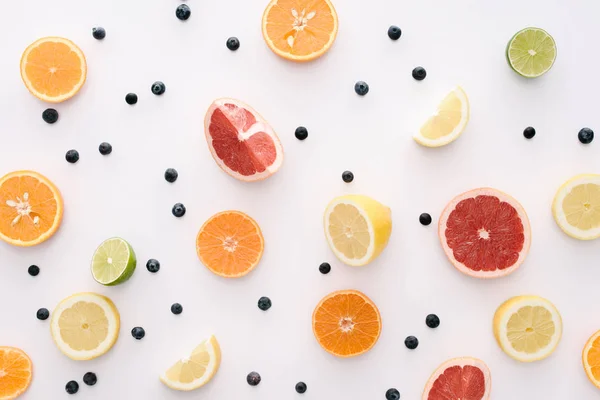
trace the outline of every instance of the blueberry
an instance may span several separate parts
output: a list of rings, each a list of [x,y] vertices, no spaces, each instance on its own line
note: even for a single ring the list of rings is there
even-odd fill
[[[37,319],[41,320],[45,320],[48,319],[49,315],[50,315],[48,309],[44,308],[40,308],[36,313]]]
[[[399,400],[400,398],[400,394],[398,390],[394,388],[391,388],[386,391],[386,400]]]
[[[362,96],[366,95],[369,91],[369,86],[366,82],[362,81],[358,81],[355,85],[355,91],[358,95]]]
[[[83,381],[86,385],[91,386],[95,385],[97,382],[97,377],[95,373],[91,372],[88,372],[84,375],[83,380]]]
[[[137,94],[133,93],[129,93],[125,96],[125,100],[127,104],[132,105],[136,104],[138,102],[138,98]]]
[[[405,346],[409,349],[413,350],[417,348],[419,343],[418,339],[414,336],[408,336],[405,340]]]
[[[173,303],[171,307],[171,312],[176,315],[178,315],[182,313],[183,309],[182,305],[179,303]]]
[[[166,87],[164,83],[160,81],[157,81],[152,84],[151,89],[152,93],[156,95],[161,95],[165,93],[166,89]]]
[[[535,136],[536,132],[536,131],[533,127],[529,126],[530,127],[525,128],[523,132],[523,136],[527,139],[531,139]]]
[[[145,337],[145,330],[141,327],[134,327],[131,331],[132,336],[136,339],[139,340],[140,340]]]
[[[272,304],[271,300],[267,297],[261,297],[258,301],[258,308],[264,311],[266,311],[271,308]]]
[[[325,262],[322,262],[319,267],[319,271],[323,274],[328,274],[331,270],[331,266],[329,263]]]
[[[422,213],[419,217],[419,221],[421,224],[426,226],[431,224],[432,220],[432,218],[430,214],[426,213]]]
[[[177,180],[178,176],[178,171],[173,168],[169,168],[165,171],[164,176],[165,180],[171,183],[175,182]]]
[[[44,110],[42,114],[42,117],[45,122],[49,124],[53,124],[58,121],[59,115],[57,111],[58,110],[51,108],[47,108],[49,109]]]
[[[295,387],[296,392],[302,394],[306,392],[307,388],[307,387],[306,383],[302,382],[298,382]]]
[[[65,389],[68,394],[74,394],[78,392],[79,388],[79,384],[75,381],[71,380],[73,381],[70,381],[66,384]]]
[[[72,150],[67,151],[66,155],[65,156],[66,161],[70,163],[76,163],[79,159],[79,154],[77,150],[72,149]]]
[[[240,42],[238,38],[236,37],[231,37],[227,39],[226,45],[229,50],[234,51],[238,50],[240,46]]]
[[[106,142],[102,142],[99,146],[99,150],[100,154],[104,155],[108,155],[111,154],[112,150],[112,146],[110,143]]]
[[[350,171],[344,171],[342,175],[342,178],[344,182],[349,183],[353,181],[354,180],[354,176],[352,172]]]
[[[426,325],[430,328],[435,328],[439,327],[440,323],[440,320],[438,316],[434,314],[428,314],[426,318]]]
[[[398,40],[401,36],[402,33],[400,28],[397,26],[391,25],[388,30],[388,35],[390,39],[394,40]]]
[[[308,131],[305,127],[301,126],[299,126],[295,131],[295,137],[299,140],[305,140],[308,136]]]
[[[184,216],[186,212],[186,210],[185,206],[181,203],[177,203],[173,206],[172,211],[172,212],[174,216],[179,218]]]
[[[158,260],[154,259],[149,259],[146,264],[146,267],[149,272],[155,273],[159,271],[160,269],[160,264]]]
[[[40,270],[40,268],[36,265],[31,265],[28,269],[28,273],[32,276],[36,276],[39,274]]]
[[[100,27],[96,27],[92,28],[92,34],[95,39],[100,40],[104,39],[106,36],[106,32],[104,28]]]
[[[416,80],[420,81],[424,79],[426,79],[425,78],[427,74],[426,70],[422,67],[419,66],[419,67],[414,68],[412,72],[412,77]]]
[[[186,4],[182,4],[177,7],[176,12],[176,14],[175,12],[177,18],[183,21],[188,19],[191,15],[191,9]]]
[[[259,373],[253,371],[247,375],[247,383],[251,386],[257,386],[261,381],[261,377]]]
[[[584,144],[588,144],[592,142],[594,138],[594,133],[592,129],[586,127],[581,129],[578,134],[579,141]]]

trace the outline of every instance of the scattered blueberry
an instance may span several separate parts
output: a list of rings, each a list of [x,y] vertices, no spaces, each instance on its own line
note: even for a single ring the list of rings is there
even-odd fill
[[[51,108],[47,108],[49,109],[44,110],[42,114],[42,117],[45,122],[49,124],[53,124],[58,121],[59,115],[57,111],[58,110]]]
[[[178,171],[173,168],[169,168],[165,171],[164,176],[165,180],[171,183],[175,182],[177,180],[178,176]]]
[[[305,127],[301,126],[299,126],[295,131],[295,137],[299,140],[305,140],[308,136],[308,131]]]
[[[236,37],[231,37],[227,39],[226,45],[229,50],[234,51],[238,50],[240,46],[240,42],[238,38]]]
[[[185,206],[181,203],[177,203],[173,206],[172,211],[172,212],[174,216],[179,218],[184,216],[186,212],[186,210]]]
[[[354,180],[354,176],[352,172],[350,171],[344,171],[342,175],[342,178],[344,182],[349,183],[353,181]]]
[[[369,86],[366,82],[362,81],[358,81],[355,85],[355,91],[358,95],[362,96],[366,95],[369,91]]]
[[[131,331],[132,336],[136,339],[139,340],[141,340],[145,335],[145,330],[141,327],[134,327]]]
[[[523,136],[527,139],[531,139],[535,136],[536,132],[536,131],[532,126],[525,128],[523,132]]]
[[[83,380],[83,381],[86,385],[91,386],[95,385],[97,382],[97,377],[95,373],[91,372],[88,372],[84,375]]]
[[[422,213],[419,217],[419,221],[421,224],[426,226],[431,224],[432,222],[432,218],[430,214],[426,213]]]
[[[146,264],[146,267],[149,272],[155,273],[159,271],[160,269],[160,264],[158,260],[154,259],[149,259]]]
[[[261,381],[261,377],[259,373],[253,371],[247,375],[247,383],[251,386],[257,386]]]
[[[71,380],[73,381],[70,381],[66,384],[65,389],[68,394],[74,394],[78,392],[79,388],[79,384],[75,381]]]
[[[152,84],[151,89],[152,93],[156,95],[161,95],[165,93],[166,89],[166,87],[164,83],[160,81],[157,81]]]
[[[412,72],[412,77],[416,80],[420,80],[418,81],[424,80],[427,74],[426,70],[422,67],[419,66],[419,67],[414,68]]]
[[[440,323],[440,320],[438,316],[434,314],[428,314],[426,318],[426,325],[430,328],[435,328],[439,327]]]
[[[171,307],[171,311],[173,314],[178,315],[182,313],[183,309],[182,305],[179,303],[174,303]]]
[[[136,104],[138,102],[138,98],[137,94],[133,93],[129,93],[125,96],[125,100],[127,104],[132,105]]]
[[[28,269],[28,273],[32,276],[36,276],[39,274],[40,270],[40,268],[36,265],[31,265]]]
[[[323,274],[328,274],[331,270],[331,266],[329,263],[325,262],[322,262],[319,267],[319,271]]]
[[[271,300],[267,297],[261,297],[258,301],[258,306],[260,310],[266,311],[271,308],[272,304]]]
[[[394,388],[391,388],[386,391],[386,400],[399,400],[400,398],[400,394],[398,390]]]
[[[307,385],[303,382],[298,382],[295,387],[296,392],[301,394],[305,393],[307,389]]]
[[[100,154],[104,155],[108,155],[111,154],[112,150],[112,146],[110,143],[106,142],[102,142],[99,146],[99,150]]]
[[[37,314],[36,315],[39,320],[44,320],[48,319],[49,315],[50,315],[48,309],[44,308],[40,308],[37,312]]]
[[[183,21],[188,19],[191,15],[191,9],[186,4],[182,4],[177,7],[176,12],[176,17],[181,20]]]
[[[402,33],[400,28],[397,26],[391,25],[388,30],[388,35],[390,39],[394,40],[398,40],[401,36]]]
[[[584,144],[588,144],[592,142],[594,138],[594,133],[591,129],[586,127],[581,129],[578,134],[579,141]]]
[[[79,159],[79,154],[77,150],[72,149],[72,150],[67,151],[66,155],[65,156],[66,161],[70,163],[76,163]]]
[[[100,27],[96,27],[92,28],[92,34],[95,39],[100,40],[104,39],[106,36],[106,32],[104,28]]]
[[[419,343],[418,339],[414,336],[408,336],[405,340],[405,346],[409,349],[413,350],[417,348]]]

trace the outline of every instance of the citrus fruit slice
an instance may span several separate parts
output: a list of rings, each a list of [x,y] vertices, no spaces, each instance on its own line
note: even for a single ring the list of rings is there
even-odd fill
[[[344,290],[334,292],[323,298],[314,310],[312,322],[314,334],[319,344],[329,353],[339,357],[348,357],[357,356],[366,352],[372,348],[378,340],[382,326],[381,317],[375,304],[364,294],[355,290]]]
[[[463,357],[448,360],[438,367],[429,379],[423,393],[422,400],[485,400],[489,399],[491,390],[491,376],[490,371],[486,364],[482,361],[471,357]]]
[[[214,376],[219,368],[221,360],[221,353],[219,344],[214,336],[212,336],[200,344],[192,351],[190,355],[179,360],[172,365],[164,374],[160,376],[160,380],[171,389],[183,391],[189,391],[197,389],[209,382]]]
[[[197,236],[196,245],[198,257],[209,270],[220,276],[228,278],[237,278],[245,275],[252,271],[258,264],[262,256],[264,248],[264,240],[259,226],[250,216],[238,211],[225,211],[212,216],[201,228]]]
[[[0,346],[0,400],[10,400],[15,399],[27,390],[31,382],[33,365],[27,354],[22,350],[12,347]]]
[[[391,210],[372,198],[362,195],[344,195],[336,198],[328,205],[324,215],[324,225],[325,235],[330,247],[336,256],[347,265],[356,266],[363,266],[374,260],[386,247],[392,231]]]
[[[31,246],[39,244],[50,238],[56,232],[60,225],[63,213],[63,201],[59,191],[51,181],[37,172],[29,171],[15,171],[0,178],[0,239],[17,246]]]
[[[54,103],[62,102],[74,96],[81,88],[85,82],[87,70],[85,55],[72,41],[58,37],[46,37],[33,42],[24,52],[21,59],[21,77],[27,88],[34,96],[41,100]]]
[[[600,389],[600,330],[591,337],[589,339],[584,347],[582,355],[582,360],[584,369],[588,378],[594,385]]]
[[[134,273],[136,266],[136,257],[132,247],[128,242],[123,239],[115,237],[106,240],[98,247],[93,255],[91,269],[94,279],[99,283],[109,286],[113,286],[127,281]]]
[[[439,220],[438,234],[444,251],[451,262],[458,270],[468,275],[479,278],[496,278],[508,275],[516,270],[523,262],[530,248],[531,236],[530,224],[527,215],[521,205],[512,197],[495,189],[489,188],[478,188],[462,194],[454,198],[446,207]]]
[[[553,38],[544,30],[537,28],[529,27],[518,32],[512,37],[507,46],[506,53],[507,59],[510,66],[513,70],[523,77],[532,78],[538,77],[550,70],[555,61],[557,53],[556,44]]]
[[[562,322],[560,314],[553,304],[541,297],[528,295],[529,296],[517,296],[508,300],[499,307],[494,315],[493,326],[494,335],[502,350],[513,359],[524,362],[538,361],[551,355],[556,348],[561,338],[562,332]]]
[[[600,237],[600,175],[594,174],[584,174],[573,177],[561,186],[558,190],[554,198],[552,209],[554,218],[559,227],[567,234],[572,237],[582,240],[590,240]]]
[[[67,356],[75,360],[89,360],[101,356],[111,349],[118,337],[120,325],[120,317],[115,305],[109,298],[95,293],[77,293],[63,300],[57,305],[52,315],[51,324],[51,330],[52,336],[58,348]]]
[[[206,113],[205,122],[205,135],[209,148],[214,159],[221,169],[234,178],[244,181],[257,181],[269,177],[279,169],[283,161],[283,149],[277,135],[266,121],[254,110],[249,106],[237,100],[231,99],[218,99],[213,102]]]
[[[466,94],[461,87],[457,87],[448,93],[438,106],[437,110],[421,127],[418,133],[413,136],[414,140],[421,145],[428,147],[438,147],[446,145],[457,139],[463,132],[469,120],[470,112],[469,102]]]
[[[338,18],[332,3],[328,0],[272,0],[267,7],[263,15],[262,26],[263,36],[269,48],[278,55],[286,59],[300,62],[313,60],[323,55],[332,45],[335,40],[338,29]]]

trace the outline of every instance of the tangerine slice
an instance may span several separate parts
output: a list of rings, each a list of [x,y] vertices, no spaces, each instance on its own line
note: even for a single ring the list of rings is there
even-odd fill
[[[588,378],[596,387],[600,389],[600,330],[590,337],[583,350],[582,358],[584,369]]]
[[[0,346],[0,400],[11,400],[16,398],[26,391],[31,382],[33,365],[27,354],[22,350],[12,347]]]

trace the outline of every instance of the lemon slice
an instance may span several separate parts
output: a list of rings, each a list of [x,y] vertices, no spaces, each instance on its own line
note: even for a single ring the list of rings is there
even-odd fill
[[[446,96],[439,105],[437,111],[425,123],[413,137],[416,142],[427,147],[438,147],[446,145],[457,139],[463,132],[469,120],[470,111],[468,97],[462,88],[458,86],[448,94]]]
[[[363,195],[346,195],[334,199],[327,207],[324,217],[324,227],[327,240],[332,250],[339,259],[346,264],[353,266],[363,266],[375,259],[385,248],[391,234],[392,225],[390,209],[373,199]]]
[[[508,300],[497,309],[493,322],[494,335],[500,347],[507,355],[516,360],[524,362],[538,361],[551,355],[556,348],[561,338],[562,332],[562,322],[560,314],[553,304],[547,300],[538,296],[517,296]]]
[[[556,222],[563,231],[570,236],[582,240],[590,240],[600,237],[600,175],[594,174],[585,174],[576,176],[569,180],[560,187],[555,196],[552,207],[553,215]]]
[[[106,297],[95,293],[77,293],[61,301],[54,310],[51,321],[51,334],[58,348],[67,356],[75,360],[89,360],[100,356],[107,352],[114,344],[118,337],[120,325],[120,316],[113,302]]]

